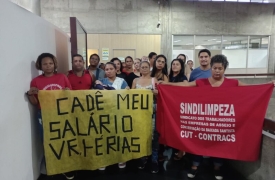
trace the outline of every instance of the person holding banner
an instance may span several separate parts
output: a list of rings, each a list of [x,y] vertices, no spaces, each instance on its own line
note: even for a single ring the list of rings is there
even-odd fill
[[[156,129],[156,105],[156,96],[154,99],[153,127],[154,127],[153,133],[152,152],[152,167],[151,171],[152,173],[156,173],[159,171],[158,162],[159,161],[163,161],[164,159],[163,160],[164,145],[159,145],[159,134]],[[167,64],[167,60],[165,56],[163,55],[157,55],[154,61],[151,73],[151,77],[153,77],[160,81],[168,82]]]
[[[95,81],[96,85],[99,85],[103,86],[104,89],[109,89],[107,88],[111,87],[116,90],[123,89],[129,89],[129,87],[126,81],[123,79],[116,76],[116,65],[112,62],[107,62],[105,66],[105,73],[107,77],[100,80]]]
[[[186,82],[186,81],[178,83],[175,83],[159,81],[158,84],[164,84],[174,86],[180,86],[195,87],[195,86],[199,87],[203,87],[207,86],[212,87],[230,87],[245,86],[249,85],[235,79],[229,79],[223,76],[228,65],[229,64],[226,56],[222,55],[216,55],[212,57],[210,65],[211,67],[211,77],[202,79],[198,79],[192,82]],[[220,170],[221,165],[222,167],[222,162],[223,162],[221,158],[215,158],[213,159],[214,165],[214,172],[215,178],[219,180],[223,179],[223,176]],[[188,177],[190,178],[194,178],[197,172],[198,167],[200,163],[202,156],[199,156],[195,155],[195,158],[193,162],[193,165],[190,172],[188,173]],[[275,80],[269,82],[275,85]]]
[[[142,61],[140,64],[140,68],[139,66],[141,76],[139,78],[135,78],[133,81],[132,88],[130,89],[146,89],[151,90],[155,89],[155,84],[157,81],[158,80],[154,77],[151,77],[150,74],[150,63],[147,61]],[[147,157],[143,157],[138,160],[138,168],[140,169],[144,169],[145,165],[147,162]],[[153,160],[151,171],[153,172],[157,171]],[[153,126],[153,133],[155,128]],[[152,144],[153,147],[153,143],[156,141],[153,141]]]
[[[134,79],[132,85],[132,89],[146,89],[153,90],[155,86],[155,82],[157,82],[157,79],[153,77],[150,76],[150,65],[148,61],[143,61],[139,64],[140,68],[139,66],[141,76]]]
[[[95,77],[93,73],[87,70],[85,70],[84,65],[85,64],[84,60],[82,56],[78,54],[76,54],[72,56],[72,70],[68,71],[68,72],[67,76],[72,86],[72,90],[79,90],[92,89],[93,82],[95,79]]]
[[[185,75],[185,67],[184,62],[180,59],[175,59],[171,62],[171,66],[169,76],[169,82],[177,83],[180,82],[188,81],[186,76]],[[181,150],[178,150],[173,148],[174,158],[174,160],[180,160],[185,154],[185,152]]]
[[[129,87],[124,79],[117,77],[116,76],[116,65],[112,62],[107,62],[105,66],[105,73],[107,77],[107,78],[102,79],[99,81],[98,79],[96,82],[96,86],[103,86],[103,89],[107,89],[112,90],[112,89],[116,90],[125,89],[129,89]],[[118,162],[118,166],[121,170],[122,169],[126,167],[126,162],[120,162],[119,164]],[[105,170],[106,167],[102,167],[98,169],[101,170]]]
[[[38,94],[39,90],[53,90],[72,89],[71,85],[67,77],[63,74],[57,73],[57,61],[55,56],[49,53],[41,53],[43,54],[39,55],[36,61],[36,67],[37,69],[42,71],[43,73],[32,80],[30,84],[30,89],[26,93],[31,104],[32,104],[38,107],[38,111],[37,116],[38,117],[40,134],[43,142],[43,127],[40,103],[39,104]],[[43,174],[47,174],[46,171],[46,164],[44,156],[41,163],[41,173]],[[72,172],[62,174],[67,178],[65,179],[74,179],[74,175]]]

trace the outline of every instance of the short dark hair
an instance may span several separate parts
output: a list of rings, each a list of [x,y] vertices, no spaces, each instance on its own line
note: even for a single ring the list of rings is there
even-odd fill
[[[115,57],[116,58],[113,58],[109,61],[113,63],[115,62],[113,61],[119,61],[120,65],[120,72],[122,72],[123,68],[121,60],[119,58]]]
[[[126,58],[125,56],[125,62],[127,58],[130,58],[133,62],[133,58],[131,56],[127,56]]]
[[[148,56],[149,60],[150,59],[155,55],[158,55],[154,52],[150,52]]]
[[[54,64],[54,71],[56,72],[58,66],[57,64],[57,60],[55,56],[53,54],[49,53],[43,53],[39,55],[36,61],[36,66],[37,70],[42,70],[42,62],[43,58],[44,58],[48,57],[52,59]]]
[[[199,57],[201,53],[205,52],[206,53],[210,56],[208,57],[211,57],[211,52],[207,49],[203,49],[199,51],[198,56]]]
[[[97,56],[97,57],[99,60],[100,62],[100,58],[99,55],[94,53],[95,54],[90,55],[89,61],[90,60],[92,56]]]
[[[228,68],[229,63],[226,56],[219,54],[221,55],[216,55],[211,58],[211,62],[210,63],[211,67],[212,67],[214,63],[221,63],[225,70],[226,70],[227,66]]]
[[[188,60],[187,63],[190,62],[194,63],[193,62],[193,60]]]
[[[74,58],[75,57],[81,57],[84,62],[83,56],[79,54],[75,54],[72,56],[72,62]]]

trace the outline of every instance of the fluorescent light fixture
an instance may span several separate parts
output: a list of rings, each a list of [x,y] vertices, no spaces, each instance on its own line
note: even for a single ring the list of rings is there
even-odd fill
[[[176,40],[173,42],[180,42],[182,40]]]
[[[193,45],[193,43],[188,43],[185,45]]]

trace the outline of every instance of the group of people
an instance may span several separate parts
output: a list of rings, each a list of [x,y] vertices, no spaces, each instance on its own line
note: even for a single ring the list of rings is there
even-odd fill
[[[166,84],[176,86],[206,86],[219,87],[242,86],[247,85],[237,80],[228,79],[223,75],[228,66],[228,62],[226,57],[222,55],[217,55],[211,58],[211,52],[205,48],[198,53],[200,67],[193,69],[193,61],[186,61],[186,56],[180,53],[177,58],[172,60],[169,73],[167,67],[167,58],[163,55],[158,55],[152,51],[147,57],[133,59],[130,55],[125,58],[125,68],[120,59],[116,58],[111,59],[111,61],[106,63],[103,68],[99,67],[100,57],[96,54],[92,54],[89,59],[90,65],[86,70],[84,60],[82,56],[78,54],[72,56],[72,69],[66,75],[57,73],[57,60],[55,56],[49,53],[44,53],[37,57],[36,68],[44,73],[36,77],[31,81],[30,88],[26,93],[30,102],[38,107],[38,119],[40,126],[41,137],[43,138],[43,130],[41,112],[41,108],[39,104],[38,94],[39,90],[57,90],[65,89],[76,90],[99,89],[111,90],[128,89],[147,89],[152,90],[154,94],[153,135],[152,145],[151,168],[151,173],[156,173],[160,170],[158,164],[163,158],[164,145],[159,145],[158,140],[159,134],[155,127],[156,120],[155,115],[157,110],[156,105],[158,92],[157,87],[158,84]],[[198,155],[193,155],[193,165],[188,173],[188,178],[194,178],[197,172],[202,156]],[[221,158],[213,158],[215,179],[224,179],[220,169],[223,162]],[[174,160],[180,160],[185,153],[184,150],[178,150],[174,149]],[[139,169],[143,169],[149,157],[144,157],[139,159],[137,165]],[[73,179],[73,173],[64,173],[67,179]],[[119,168],[126,168],[126,162],[117,163]],[[104,170],[105,166],[99,169]]]

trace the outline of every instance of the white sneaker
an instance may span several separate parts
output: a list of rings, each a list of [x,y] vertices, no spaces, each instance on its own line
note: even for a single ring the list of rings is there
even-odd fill
[[[63,174],[67,180],[73,180],[74,179],[74,175],[73,175],[70,173],[71,174],[67,173],[68,174],[64,173]]]
[[[107,168],[106,167],[102,167],[97,170],[103,171]]]
[[[126,166],[126,162],[120,162],[122,163],[118,163],[118,167],[121,169],[125,168]]]

